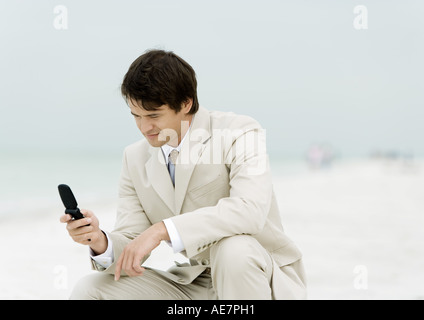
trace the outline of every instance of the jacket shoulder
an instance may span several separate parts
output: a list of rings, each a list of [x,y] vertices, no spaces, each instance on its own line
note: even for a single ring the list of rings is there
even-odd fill
[[[146,139],[142,139],[140,140],[135,142],[125,147],[124,151],[124,155],[127,159],[136,157],[135,158],[139,159],[143,157],[144,154],[144,156],[148,156],[149,152],[148,153],[149,145]]]
[[[252,117],[247,115],[237,114],[233,112],[214,111],[210,111],[211,127],[214,129],[241,129],[245,131],[256,129],[260,129],[262,128],[259,122]]]

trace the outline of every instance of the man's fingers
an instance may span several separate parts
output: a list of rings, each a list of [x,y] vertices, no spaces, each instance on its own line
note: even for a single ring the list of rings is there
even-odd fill
[[[142,274],[145,268],[141,267],[140,263],[142,259],[142,256],[134,255],[134,258],[132,262],[132,266],[131,266],[133,271],[138,275]]]
[[[122,266],[122,271],[123,269],[128,276],[132,276],[131,266],[132,262],[130,261],[132,261],[130,253],[129,254],[128,250],[125,250],[125,255],[123,259]]]
[[[84,209],[80,209],[80,212],[85,216],[83,217],[90,218],[95,214],[92,211]]]
[[[76,236],[84,234],[93,232],[94,230],[94,228],[92,226],[88,225],[87,226],[85,225],[80,227],[72,228],[68,225],[67,228],[70,233],[72,236]]]
[[[118,259],[117,263],[116,264],[115,271],[114,280],[117,281],[119,280],[121,272],[122,264],[124,256],[124,252],[123,252]]]
[[[120,278],[121,270],[124,270],[127,275],[130,276],[138,276],[142,275],[145,270],[145,268],[141,267],[140,264],[141,259],[132,255],[129,251],[124,250],[124,251],[118,259],[118,260],[115,267],[115,274],[114,278],[117,282]]]
[[[82,244],[89,244],[91,243],[91,239],[95,236],[94,235],[93,233],[83,233],[85,234],[75,235],[71,235],[72,239],[76,242]]]
[[[70,221],[68,223],[67,229],[70,230],[71,230],[85,226],[91,223],[91,218],[83,218],[81,219]]]
[[[72,218],[71,215],[67,214],[65,214],[60,217],[60,222],[62,223],[66,223],[70,221],[71,221]]]

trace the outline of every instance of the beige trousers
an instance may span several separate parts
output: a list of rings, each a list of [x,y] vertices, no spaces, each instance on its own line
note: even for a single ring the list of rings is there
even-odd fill
[[[75,287],[71,295],[70,299],[102,299],[113,300],[120,299],[167,300],[174,299],[178,300],[193,299],[209,300],[214,299],[234,300],[249,299],[255,300],[264,299],[306,299],[306,292],[303,267],[300,260],[291,265],[279,268],[268,252],[252,237],[245,235],[240,235],[223,239],[211,247],[210,255],[211,265],[211,274],[203,273],[191,283],[186,285],[179,284],[150,269],[146,269],[142,276],[134,277],[122,277],[115,283],[113,275],[101,273],[88,275],[80,280]]]

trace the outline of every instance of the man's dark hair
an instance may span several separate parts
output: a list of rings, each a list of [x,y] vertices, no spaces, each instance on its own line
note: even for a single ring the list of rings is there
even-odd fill
[[[162,105],[166,104],[177,113],[181,110],[181,104],[191,97],[194,102],[189,113],[192,114],[196,113],[199,107],[197,96],[197,83],[194,69],[185,61],[177,55],[170,51],[158,50],[148,50],[134,61],[131,65],[123,80],[121,87],[121,92],[126,101],[130,100],[136,102],[146,110],[150,111],[155,110]]]

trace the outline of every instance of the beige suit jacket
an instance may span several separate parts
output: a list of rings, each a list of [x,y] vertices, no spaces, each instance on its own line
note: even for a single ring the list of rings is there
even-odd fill
[[[265,148],[265,132],[253,118],[228,112],[210,111],[200,107],[194,118],[187,138],[182,146],[175,170],[175,189],[172,183],[161,148],[154,148],[144,139],[129,146],[125,149],[120,183],[117,219],[114,231],[109,234],[114,250],[114,262],[105,272],[114,273],[116,262],[124,247],[134,238],[150,226],[167,218],[171,218],[186,248],[182,253],[190,259],[190,264],[176,266],[162,274],[179,283],[189,283],[207,268],[210,262],[209,253],[210,247],[222,238],[240,234],[247,234],[252,236],[268,251],[279,266],[284,266],[300,260],[301,253],[292,241],[285,235],[280,219],[280,214],[272,185],[268,161]]]

